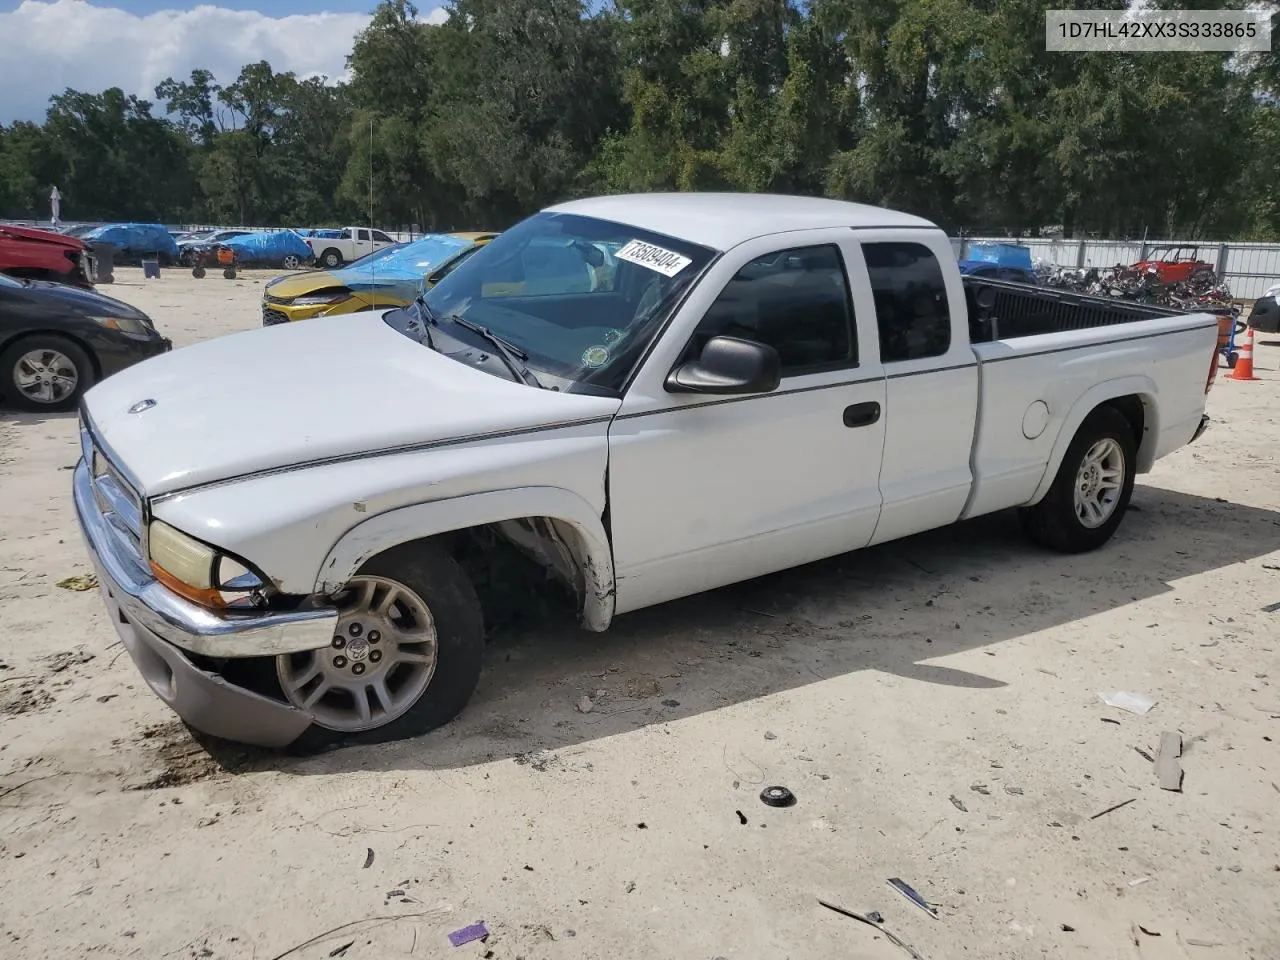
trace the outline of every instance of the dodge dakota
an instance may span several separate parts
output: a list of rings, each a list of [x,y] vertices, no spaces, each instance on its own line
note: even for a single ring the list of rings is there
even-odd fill
[[[962,275],[944,232],[927,220],[884,209],[816,198],[731,194],[605,196],[557,205],[516,224],[407,307],[244,331],[151,359],[96,386],[83,397],[74,501],[112,623],[150,688],[194,728],[231,740],[299,750],[415,736],[450,721],[465,705],[480,677],[486,621],[463,555],[501,537],[572,589],[584,628],[603,632],[618,614],[1007,508],[1019,508],[1030,537],[1049,548],[1076,553],[1105,545],[1124,516],[1136,475],[1200,435],[1216,366],[1217,318]],[[595,280],[546,266],[577,255]]]

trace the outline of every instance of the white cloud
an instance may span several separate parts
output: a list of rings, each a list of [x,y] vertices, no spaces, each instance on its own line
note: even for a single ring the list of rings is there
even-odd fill
[[[0,123],[43,119],[49,97],[68,87],[95,93],[112,86],[154,100],[154,86],[167,77],[186,79],[194,68],[209,68],[221,83],[232,82],[244,64],[266,59],[279,72],[292,71],[301,77],[323,75],[336,79],[344,77],[353,38],[370,21],[367,15],[322,12],[275,17],[254,11],[233,10],[206,5],[139,16],[116,7],[95,5],[87,0],[25,0],[14,10],[0,15]],[[446,12],[438,7],[422,18],[428,22],[443,22]]]

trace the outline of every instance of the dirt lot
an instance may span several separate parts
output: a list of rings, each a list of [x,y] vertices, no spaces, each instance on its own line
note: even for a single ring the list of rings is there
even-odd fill
[[[1257,384],[1219,380],[1210,397],[1211,431],[1141,480],[1118,538],[1100,554],[1066,559],[1026,545],[1012,516],[996,516],[623,618],[602,637],[553,620],[496,639],[478,694],[461,720],[426,739],[302,760],[199,745],[147,689],[117,642],[97,592],[58,586],[88,570],[69,495],[77,452],[74,417],[0,415],[0,957],[44,958],[521,958],[907,958],[877,931],[818,906],[818,898],[884,916],[885,926],[927,958],[1273,958],[1280,956],[1280,663],[1274,603],[1280,600],[1280,344],[1260,347]],[[175,271],[145,284],[139,271],[122,270],[112,293],[147,310],[178,345],[257,326],[262,276],[198,281]],[[1184,792],[1161,791],[1148,759],[1166,730],[1184,736]],[[1145,692],[1159,702],[1143,717],[1103,705],[1099,691]],[[885,884],[900,876],[939,908],[935,920]],[[446,932],[485,920],[490,939],[452,949]],[[771,809],[757,797],[771,783],[791,787],[798,805]]]

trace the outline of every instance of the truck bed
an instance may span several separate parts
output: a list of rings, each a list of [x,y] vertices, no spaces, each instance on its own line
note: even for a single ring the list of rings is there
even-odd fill
[[[980,277],[964,276],[963,281],[969,320],[971,343],[980,343],[1053,333],[1081,330],[1186,314],[1185,310],[1087,295],[1069,291]]]

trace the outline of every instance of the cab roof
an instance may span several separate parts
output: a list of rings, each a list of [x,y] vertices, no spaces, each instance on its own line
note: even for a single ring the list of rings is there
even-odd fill
[[[873,206],[821,198],[770,194],[691,192],[611,195],[572,201],[550,207],[544,212],[576,214],[618,222],[724,251],[756,237],[792,231],[836,227],[865,228],[937,228],[935,224],[916,216]]]

